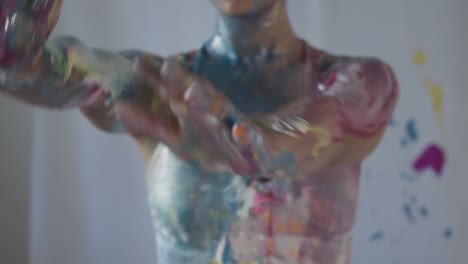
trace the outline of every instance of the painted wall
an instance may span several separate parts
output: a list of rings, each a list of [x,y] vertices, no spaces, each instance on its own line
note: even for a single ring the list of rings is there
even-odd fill
[[[377,55],[390,63],[395,69],[401,85],[401,97],[393,121],[390,125],[382,144],[366,164],[362,181],[362,192],[354,248],[354,263],[410,264],[415,263],[442,263],[461,264],[468,263],[468,228],[468,204],[465,189],[468,183],[466,155],[467,141],[462,138],[468,131],[468,121],[465,102],[468,98],[468,74],[466,46],[468,21],[464,13],[468,7],[468,1],[459,0],[435,1],[421,0],[352,0],[332,0],[323,3],[326,47],[336,52],[367,55]],[[439,151],[443,151],[447,160],[443,161]],[[439,165],[443,170],[439,174]]]

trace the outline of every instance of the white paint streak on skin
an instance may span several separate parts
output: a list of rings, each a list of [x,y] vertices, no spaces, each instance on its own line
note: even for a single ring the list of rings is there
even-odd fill
[[[322,127],[312,125],[301,117],[293,116],[292,117],[288,117],[283,120],[276,120],[271,126],[274,130],[292,137],[298,138],[307,134],[312,134],[317,137],[317,142],[312,150],[312,154],[314,157],[318,157],[320,150],[325,147],[332,143],[332,137],[330,132],[326,129]]]
[[[238,211],[237,216],[241,218],[247,218],[249,214],[250,208],[252,208],[254,204],[255,194],[256,196],[256,192],[252,187],[251,189],[250,187],[245,190],[244,203],[240,209]]]
[[[181,240],[185,243],[189,242],[188,241],[188,235],[182,228],[182,226],[177,218],[175,210],[172,210],[170,213],[171,219],[175,229],[179,236],[180,240]]]
[[[200,186],[200,191],[205,192],[209,191],[211,189],[211,185],[209,184],[204,184]]]
[[[219,243],[216,250],[214,262],[212,263],[216,263],[223,264],[222,260],[223,256],[223,254],[225,250],[227,243],[227,241],[226,236],[223,236],[223,237]]]

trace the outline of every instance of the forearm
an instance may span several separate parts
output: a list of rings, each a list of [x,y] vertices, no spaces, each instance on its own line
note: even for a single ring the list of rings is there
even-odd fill
[[[61,109],[75,107],[86,107],[93,104],[100,104],[111,97],[115,97],[130,87],[134,81],[132,75],[131,62],[118,54],[96,50],[89,49],[76,39],[68,37],[62,37],[48,42],[42,49],[26,63],[21,66],[9,70],[3,69],[0,78],[1,90],[27,102],[42,106]]]
[[[381,137],[395,106],[398,94],[398,84],[392,70],[387,64],[375,59],[349,59],[337,64],[319,80],[320,94],[312,93],[294,101],[265,118],[259,124],[264,142],[269,145],[272,153],[290,153],[297,169],[304,170],[310,173],[331,164],[338,165],[350,165],[361,161],[375,149]]]
[[[324,167],[339,158],[347,147],[348,135],[361,137],[356,131],[362,131],[377,135],[379,130],[370,130],[376,120],[387,120],[394,104],[395,89],[386,87],[391,84],[387,70],[378,62],[374,70],[373,61],[351,60],[342,63],[334,59],[330,65],[326,65],[327,69],[320,69],[318,87],[311,87],[310,91],[270,114],[254,117],[245,115],[220,92],[213,87],[210,82],[189,73],[175,61],[169,61],[162,66],[162,81],[172,109],[181,124],[180,143],[174,144],[173,150],[182,158],[210,171],[223,172],[231,172],[251,177],[271,177],[275,174],[286,175],[294,174],[293,170],[306,168],[308,172]]]

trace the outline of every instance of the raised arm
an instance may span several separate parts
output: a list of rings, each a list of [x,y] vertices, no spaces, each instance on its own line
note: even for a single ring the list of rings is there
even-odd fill
[[[146,159],[157,143],[158,130],[161,125],[161,119],[170,120],[170,113],[163,109],[165,105],[155,90],[148,87],[143,77],[135,75],[134,66],[136,61],[143,62],[157,71],[162,62],[162,58],[140,51],[127,51],[116,53],[104,50],[89,48],[76,38],[65,36],[47,40],[59,17],[62,0],[28,0],[24,1],[8,0],[0,3],[0,92],[14,97],[24,102],[53,109],[79,109],[96,127],[108,132],[125,132],[130,134],[136,139]]]
[[[80,74],[73,62],[76,50],[80,49],[82,54],[86,47],[76,39],[68,37],[64,37],[45,43],[59,16],[61,5],[60,1],[9,1],[1,3],[1,23],[0,62],[1,70],[0,79],[1,91],[27,102],[37,105],[53,108],[65,108],[77,105],[87,105],[96,94],[92,93],[93,88],[81,81],[85,74]],[[86,55],[94,56],[93,52],[88,51]]]
[[[72,37],[60,37],[52,40],[46,41],[58,18],[61,4],[61,0],[44,1],[33,0],[25,1],[12,1],[2,2],[0,8],[1,34],[0,43],[0,83],[1,91],[8,93],[18,98],[36,105],[59,109],[75,107],[81,108],[99,104],[105,101],[109,102],[116,97],[137,85],[136,80],[132,71],[133,60],[138,57],[153,59],[155,63],[161,63],[161,59],[142,52],[135,52],[115,53],[98,49],[90,49],[77,39]]]
[[[22,62],[2,69],[0,82],[2,91],[32,104],[56,109],[79,108],[102,104],[107,100],[111,100],[113,95],[132,87],[133,81],[131,70],[131,62],[120,55],[104,51],[89,49],[78,40],[71,37],[61,37],[49,41],[34,54]]]

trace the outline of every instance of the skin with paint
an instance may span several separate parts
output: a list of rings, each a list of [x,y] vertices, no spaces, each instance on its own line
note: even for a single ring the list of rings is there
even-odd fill
[[[352,233],[357,205],[361,163],[376,148],[397,101],[398,85],[391,68],[379,59],[337,56],[312,47],[294,34],[288,19],[285,0],[212,0],[220,14],[215,33],[200,49],[165,59],[142,51],[127,51],[116,53],[88,48],[76,38],[66,37],[46,41],[58,18],[61,1],[3,1],[0,7],[1,34],[0,43],[0,91],[35,105],[59,109],[79,108],[94,125],[108,132],[127,133],[135,139],[148,162],[148,182],[150,206],[155,226],[158,264],[195,263],[296,263],[345,264],[350,262]],[[26,38],[33,32],[34,38]]]

